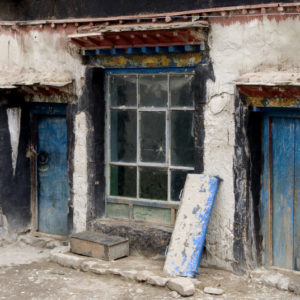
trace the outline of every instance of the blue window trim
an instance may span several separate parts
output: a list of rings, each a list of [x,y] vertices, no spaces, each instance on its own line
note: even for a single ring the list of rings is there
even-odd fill
[[[299,117],[300,115],[300,108],[296,108],[278,107],[253,107],[253,111],[256,112],[260,112],[267,116],[276,116],[281,117],[279,116],[286,117]]]
[[[38,115],[60,115],[65,116],[66,114],[66,112],[67,104],[51,103],[33,103],[35,104],[31,104],[30,107],[31,114]]]
[[[137,73],[141,74],[153,73],[169,73],[171,72],[178,73],[195,72],[196,67],[181,67],[183,68],[177,67],[173,67],[175,68],[169,67],[165,67],[167,68],[134,68],[114,69],[106,68],[105,70],[106,74],[124,74]]]

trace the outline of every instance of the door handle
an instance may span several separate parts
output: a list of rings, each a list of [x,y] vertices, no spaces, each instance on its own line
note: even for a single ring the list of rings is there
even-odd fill
[[[48,163],[48,159],[49,159],[48,153],[42,151],[42,153],[41,151],[38,155],[38,162],[40,165],[44,165]]]

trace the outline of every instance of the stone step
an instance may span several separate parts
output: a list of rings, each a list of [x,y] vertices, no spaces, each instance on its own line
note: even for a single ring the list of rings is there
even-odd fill
[[[118,236],[114,236],[96,232],[89,231],[85,231],[78,233],[72,235],[70,241],[71,248],[71,252],[75,253],[108,261],[113,260],[130,255],[129,254],[129,239]]]

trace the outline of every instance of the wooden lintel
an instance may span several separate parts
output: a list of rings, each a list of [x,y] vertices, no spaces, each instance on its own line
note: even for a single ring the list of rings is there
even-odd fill
[[[79,38],[71,38],[71,41],[77,45],[81,47],[86,48],[87,47],[86,43],[85,43]]]
[[[124,47],[132,47],[132,43],[130,39],[123,35],[119,35],[121,34],[115,36],[114,48],[115,47],[121,47],[119,46],[124,45]]]
[[[137,43],[142,45],[143,43],[144,45],[145,40],[141,34],[130,34],[130,38],[131,38],[133,44],[137,44],[134,42],[138,42]]]
[[[87,40],[94,46],[100,46],[102,41],[99,39],[95,37],[87,37]]]

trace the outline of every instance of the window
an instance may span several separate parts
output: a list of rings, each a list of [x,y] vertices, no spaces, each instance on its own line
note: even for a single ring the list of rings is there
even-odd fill
[[[108,74],[107,79],[107,151],[107,202],[112,203],[145,203],[149,205],[156,203],[172,204],[180,200],[180,192],[184,185],[186,174],[194,171],[194,151],[193,120],[194,106],[192,94],[192,87],[193,73],[141,73],[135,74],[131,73],[123,74]]]

